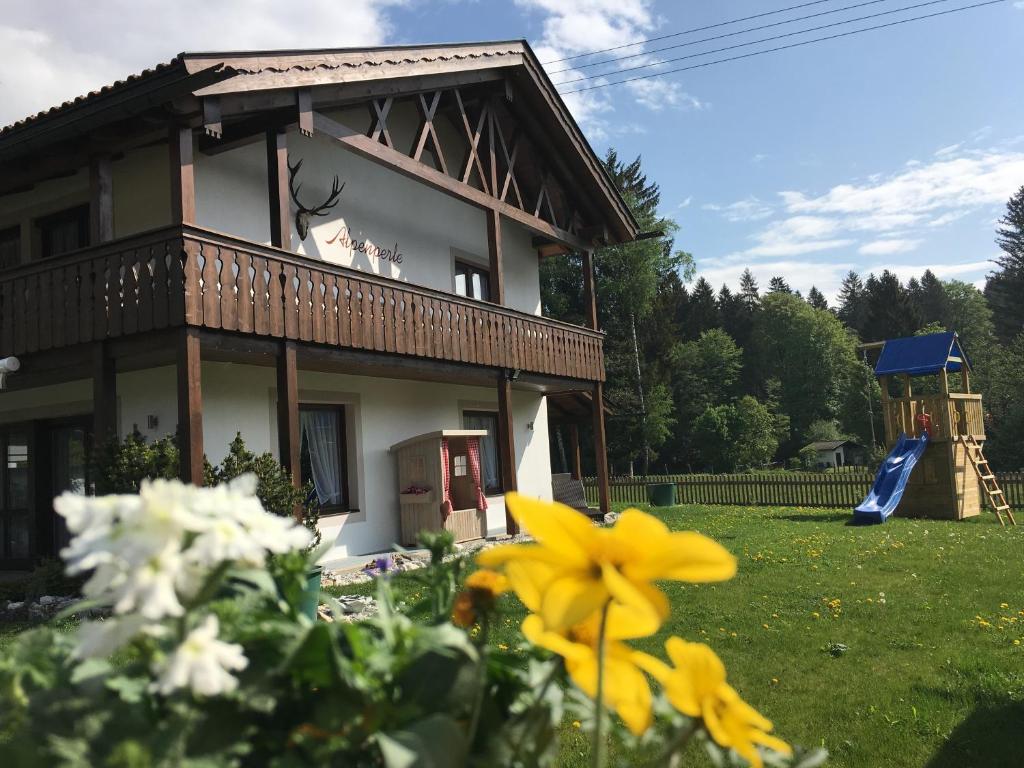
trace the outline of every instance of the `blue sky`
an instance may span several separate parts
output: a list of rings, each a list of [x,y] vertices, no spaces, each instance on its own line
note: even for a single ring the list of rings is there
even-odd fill
[[[568,97],[571,107],[598,153],[613,145],[626,158],[642,153],[647,171],[663,189],[663,212],[681,223],[678,245],[694,254],[699,272],[718,284],[733,283],[748,265],[765,285],[769,276],[780,273],[805,292],[813,283],[831,297],[846,270],[895,269],[904,279],[929,267],[942,276],[980,282],[996,252],[993,228],[1007,197],[1024,182],[1024,1],[1010,0],[996,5],[801,48]],[[798,4],[799,0],[676,2],[633,0],[517,0],[513,2],[396,0],[310,0],[298,6],[262,0],[145,4],[103,0],[87,5],[66,0],[10,5],[0,26],[0,46],[22,63],[18,79],[0,78],[0,121],[4,123],[189,49],[431,42],[527,37],[543,61]],[[786,27],[660,54],[679,56],[794,29],[912,5],[923,0],[882,0],[866,7]],[[852,4],[859,0],[836,0],[779,16],[664,42],[669,44]],[[861,23],[865,25],[971,4],[960,0]]]

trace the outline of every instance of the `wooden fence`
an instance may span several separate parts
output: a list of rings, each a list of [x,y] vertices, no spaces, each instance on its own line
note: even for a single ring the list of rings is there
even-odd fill
[[[796,472],[753,474],[716,474],[665,475],[646,478],[613,478],[610,484],[611,502],[643,504],[647,502],[647,484],[656,482],[675,483],[677,504],[690,504],[826,507],[845,508],[856,506],[863,500],[874,480],[874,473],[863,470],[834,473]],[[1024,508],[1024,472],[997,473],[997,478],[1006,495],[1007,502],[1015,509]],[[588,502],[597,505],[598,491],[595,478],[584,478],[584,484]]]

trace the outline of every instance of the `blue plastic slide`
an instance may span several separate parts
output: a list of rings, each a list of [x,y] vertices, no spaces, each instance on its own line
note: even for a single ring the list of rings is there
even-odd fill
[[[854,511],[854,521],[865,523],[881,523],[888,519],[900,502],[913,468],[925,451],[928,441],[928,432],[923,432],[921,438],[910,438],[903,432],[895,445],[880,467],[871,490],[865,499]]]

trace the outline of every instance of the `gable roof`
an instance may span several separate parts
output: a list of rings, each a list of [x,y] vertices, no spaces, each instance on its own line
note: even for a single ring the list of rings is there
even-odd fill
[[[971,371],[970,362],[961,346],[956,332],[943,332],[918,336],[886,340],[875,368],[875,376],[903,374],[914,376],[936,374],[944,369],[949,372],[958,372],[965,366]]]
[[[78,135],[97,125],[127,118],[184,94],[197,98],[266,92],[268,97],[297,88],[338,85],[349,87],[373,81],[466,73],[470,77],[486,71],[499,71],[514,80],[556,154],[568,163],[575,177],[590,179],[600,207],[616,241],[632,240],[640,229],[603,166],[525,39],[494,42],[298,50],[214,52],[184,52],[167,62],[0,129],[0,161],[40,149],[43,144]]]
[[[819,451],[829,451],[834,450],[842,446],[847,445],[854,447],[862,447],[853,440],[843,439],[841,440],[819,441],[811,443],[804,447],[809,447]]]

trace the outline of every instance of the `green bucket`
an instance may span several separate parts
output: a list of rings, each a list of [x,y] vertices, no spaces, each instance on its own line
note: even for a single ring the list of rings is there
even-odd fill
[[[647,494],[649,503],[653,506],[662,507],[676,505],[676,487],[675,483],[652,483],[647,485]]]
[[[302,594],[301,612],[311,619],[316,619],[321,589],[321,580],[323,567],[317,566],[308,572],[306,584]]]

